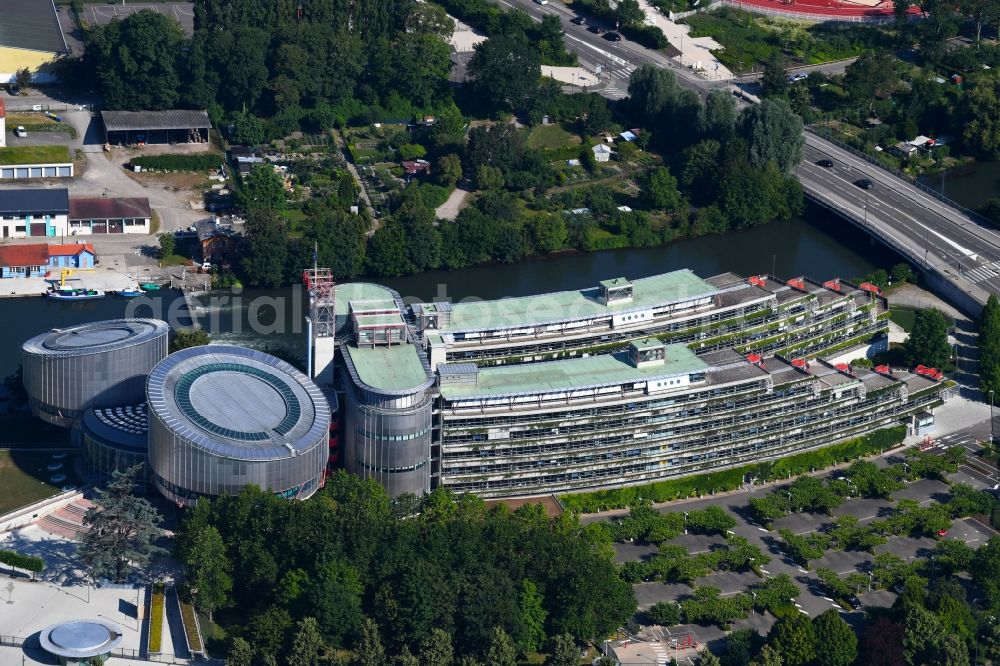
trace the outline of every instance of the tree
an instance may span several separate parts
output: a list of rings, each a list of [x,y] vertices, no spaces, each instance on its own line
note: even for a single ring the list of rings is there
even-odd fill
[[[207,612],[211,621],[214,610],[228,605],[232,588],[231,565],[221,536],[215,526],[207,525],[198,530],[192,540],[192,546],[185,556],[187,582],[197,602],[198,606]]]
[[[142,569],[154,555],[164,551],[153,543],[160,535],[161,516],[147,499],[134,496],[135,480],[141,469],[141,464],[124,471],[114,470],[108,487],[97,489],[94,505],[87,510],[83,520],[86,530],[80,533],[79,555],[92,580],[107,578],[117,583],[125,582],[131,567]]]
[[[529,653],[538,651],[546,641],[545,624],[547,613],[543,605],[543,600],[533,581],[526,579],[522,581],[520,601],[521,617],[521,622],[524,629],[523,637],[520,642],[522,652]]]
[[[645,19],[645,15],[637,0],[621,0],[618,4],[616,11],[616,19],[620,26],[629,27],[641,26]]]
[[[751,662],[750,666],[784,666],[784,662],[780,653],[769,645],[764,645],[757,657]]]
[[[629,96],[627,105],[636,119],[648,126],[654,125],[662,112],[673,103],[678,91],[676,77],[672,71],[644,63],[634,70],[630,76],[628,87]]]
[[[366,617],[362,626],[361,634],[353,662],[354,666],[385,666],[386,655],[380,637],[378,628],[374,621]]]
[[[786,58],[780,54],[776,54],[765,63],[761,81],[761,87],[762,95],[766,97],[779,97],[784,96],[787,92],[790,84],[786,70],[788,66],[788,62]]]
[[[323,642],[315,619],[307,616],[298,623],[296,633],[292,641],[291,649],[287,659],[288,666],[319,666],[321,654],[324,648]]]
[[[831,609],[812,619],[815,637],[816,666],[849,666],[854,663],[858,653],[858,642],[853,630],[841,617],[839,611],[835,609]]]
[[[282,284],[288,248],[286,227],[283,218],[273,210],[261,208],[254,208],[247,217],[244,230],[247,247],[242,259],[242,267],[248,282],[254,286],[276,287]]]
[[[500,168],[487,165],[479,167],[476,173],[476,182],[479,189],[484,190],[493,190],[502,188],[504,184],[504,178],[503,173]]]
[[[730,139],[735,133],[737,110],[734,97],[723,89],[714,88],[709,92],[699,118],[699,130],[707,138],[722,141]]]
[[[923,364],[935,368],[942,368],[951,365],[952,349],[948,342],[948,323],[944,314],[935,309],[921,309],[916,312],[914,324],[905,344],[907,362],[911,365]]]
[[[994,401],[1000,401],[1000,301],[995,294],[991,294],[982,312],[979,328],[980,370],[982,392],[987,398],[992,391]]]
[[[945,631],[935,614],[929,610],[919,607],[912,607],[907,611],[904,624],[903,649],[907,662],[911,664],[937,663],[936,656],[945,636]]]
[[[457,154],[450,153],[439,158],[436,171],[438,182],[447,187],[452,187],[461,179],[463,174],[461,160]]]
[[[748,106],[740,115],[741,134],[748,140],[750,161],[754,166],[762,167],[771,162],[782,172],[789,175],[802,160],[804,140],[802,119],[794,113],[785,100],[764,100],[761,104]]]
[[[1000,16],[1000,4],[995,0],[964,0],[958,4],[962,11],[972,17],[975,23],[976,29],[976,46],[979,47],[981,39],[981,33],[983,25],[995,24]]]
[[[580,659],[580,652],[573,637],[570,634],[564,633],[555,636],[550,655],[545,662],[546,666],[578,666]]]
[[[421,644],[420,655],[420,659],[422,666],[451,666],[454,661],[454,656],[451,636],[445,631],[439,628],[434,628]]]
[[[812,623],[808,617],[799,613],[794,613],[780,619],[773,627],[768,638],[768,642],[782,657],[785,666],[803,666],[813,660],[816,656],[816,643],[815,634]]]
[[[643,189],[643,198],[650,208],[656,210],[665,210],[669,212],[675,212],[682,206],[682,199],[677,187],[677,181],[667,168],[661,167],[652,171],[645,181]]]
[[[153,11],[145,10],[131,14],[124,19],[101,26],[95,26],[86,32],[86,54],[93,67],[103,95],[105,107],[109,109],[138,110],[158,110],[176,108],[183,88],[179,71],[184,36],[181,27],[173,17]]]
[[[698,666],[722,666],[721,660],[707,648],[703,648],[698,654]]]
[[[974,147],[985,157],[993,159],[1000,155],[1000,77],[992,71],[989,75],[979,78],[971,89],[967,91],[963,97],[967,120],[964,131],[964,138],[966,145]]]
[[[15,84],[22,89],[22,94],[26,94],[25,91],[32,82],[32,75],[31,70],[25,67],[17,70],[15,73],[14,80]]]
[[[475,46],[475,52],[468,65],[468,74],[472,81],[472,87],[478,97],[488,108],[500,110],[512,110],[521,108],[528,97],[536,88],[541,74],[539,53],[525,39],[499,35],[491,38]]]
[[[169,233],[163,233],[158,236],[159,242],[159,248],[158,255],[161,260],[173,256],[176,248],[176,244],[174,236]]]
[[[236,637],[233,640],[226,658],[225,666],[252,666],[253,654],[253,648],[246,640],[241,637]]]
[[[282,206],[287,198],[281,176],[271,164],[255,164],[236,191],[236,200],[241,208],[248,212],[258,209],[276,209]]]
[[[655,624],[667,627],[676,625],[681,622],[681,610],[679,605],[674,602],[656,602],[646,612],[650,621]]]
[[[331,645],[342,646],[364,627],[364,616],[362,610],[362,600],[363,588],[356,568],[342,559],[337,558],[324,563],[317,572],[315,583],[306,594],[312,612],[316,618],[318,626]]]
[[[858,663],[874,666],[904,666],[905,662],[903,654],[903,631],[901,626],[881,616],[865,627],[859,642],[860,654]]]
[[[515,645],[508,634],[501,627],[495,627],[492,632],[484,666],[516,666],[517,662],[517,653]]]
[[[753,656],[757,651],[757,646],[760,640],[760,635],[753,629],[747,628],[730,632],[725,641],[726,648],[722,660],[723,666],[749,666]]]
[[[245,111],[234,114],[232,126],[232,137],[233,141],[239,144],[254,146],[264,143],[265,139],[264,121],[256,115]]]
[[[451,37],[455,28],[455,23],[444,8],[431,3],[414,3],[406,19],[405,25],[407,30],[413,32],[434,35],[446,43]]]
[[[844,82],[846,88],[855,104],[866,102],[870,114],[877,97],[891,91],[898,79],[894,66],[893,59],[884,57],[884,53],[872,51],[866,53],[861,56],[845,70]]]
[[[173,331],[171,337],[169,345],[169,353],[173,353],[191,347],[210,344],[211,339],[208,333],[201,329],[179,329]]]

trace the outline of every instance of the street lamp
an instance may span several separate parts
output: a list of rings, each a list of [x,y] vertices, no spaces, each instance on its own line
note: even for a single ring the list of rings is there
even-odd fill
[[[870,593],[872,590],[873,576],[873,572],[869,571],[868,573],[869,577],[869,581],[868,590]]]

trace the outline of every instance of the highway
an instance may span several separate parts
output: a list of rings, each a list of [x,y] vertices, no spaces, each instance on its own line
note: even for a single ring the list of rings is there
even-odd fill
[[[1000,233],[978,223],[963,212],[944,203],[910,183],[826,140],[807,132],[803,159],[796,172],[808,197],[862,227],[898,251],[929,277],[932,288],[969,316],[978,317],[980,307],[992,292],[1000,295]],[[680,84],[695,90],[703,97],[714,87],[736,88],[729,82],[708,81],[671,61],[664,53],[652,50],[630,41],[611,42],[587,30],[587,25],[576,25],[570,22],[577,14],[557,0],[541,6],[532,0],[495,0],[508,8],[520,9],[539,22],[545,14],[558,16],[562,21],[567,49],[576,53],[582,65],[600,73],[604,86],[596,91],[612,100],[626,97],[629,75],[639,66],[647,63],[673,70]],[[875,184],[871,190],[864,190],[855,183],[867,178]],[[833,160],[833,168],[821,167],[816,163],[823,159]],[[615,26],[600,26],[606,31]]]

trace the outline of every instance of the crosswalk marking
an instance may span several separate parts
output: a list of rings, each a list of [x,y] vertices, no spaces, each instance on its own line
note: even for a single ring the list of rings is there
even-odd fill
[[[1000,277],[1000,261],[996,261],[991,263],[969,270],[964,273],[965,277],[974,283],[985,281],[996,277]]]

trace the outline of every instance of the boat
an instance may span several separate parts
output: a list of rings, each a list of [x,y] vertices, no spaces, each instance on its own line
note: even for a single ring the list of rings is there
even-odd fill
[[[105,292],[100,290],[84,288],[66,287],[55,288],[47,292],[47,296],[54,299],[61,300],[77,301],[82,300],[90,300],[105,297]]]
[[[137,297],[143,295],[142,289],[137,287],[130,287],[128,288],[119,290],[114,293],[119,296],[129,298]]]
[[[145,283],[140,286],[143,291],[154,291],[160,289],[160,285],[155,283],[149,282],[150,283]]]

